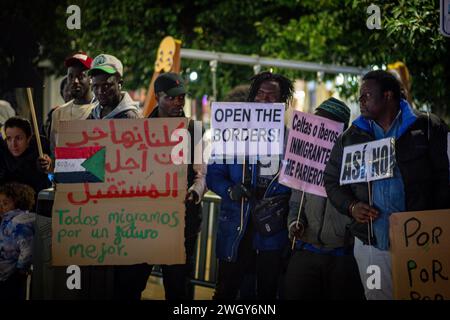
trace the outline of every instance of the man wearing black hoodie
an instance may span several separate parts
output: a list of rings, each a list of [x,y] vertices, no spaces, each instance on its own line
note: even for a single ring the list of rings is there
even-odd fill
[[[200,228],[201,220],[201,208],[200,204],[202,197],[206,191],[206,167],[203,163],[197,164],[195,160],[188,164],[188,190],[185,201],[186,206],[185,225],[185,240],[186,260],[186,264],[170,265],[162,265],[162,269],[166,300],[191,300],[193,297],[192,287],[189,281],[193,271],[195,245]],[[157,78],[155,82],[154,87],[158,104],[148,118],[186,117],[183,111],[186,91],[183,84],[183,80],[175,73],[164,73]],[[194,160],[193,154],[195,146],[201,142],[202,132],[201,127],[198,128],[200,132],[194,133],[194,121],[189,121],[189,132],[191,139],[191,159]]]

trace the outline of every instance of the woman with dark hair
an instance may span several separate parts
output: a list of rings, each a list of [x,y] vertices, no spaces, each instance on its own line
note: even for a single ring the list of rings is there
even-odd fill
[[[0,185],[10,182],[15,182],[29,185],[35,191],[36,195],[42,190],[51,186],[47,174],[51,169],[51,158],[47,155],[49,152],[48,141],[41,137],[43,151],[45,154],[43,158],[39,157],[36,140],[32,133],[31,125],[28,120],[18,117],[12,117],[6,121],[4,126],[6,139],[0,141]]]

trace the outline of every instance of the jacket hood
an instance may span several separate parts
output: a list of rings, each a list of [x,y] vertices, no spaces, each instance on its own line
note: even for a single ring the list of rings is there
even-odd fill
[[[418,118],[409,104],[405,99],[401,99],[400,101],[401,121],[398,138],[404,134],[407,130]],[[371,134],[373,133],[373,120],[368,120],[362,116],[358,117],[351,123],[362,130]]]
[[[138,101],[134,101],[127,92],[122,92],[123,96],[123,97],[119,103],[116,108],[115,108],[108,114],[104,117],[102,118],[100,117],[101,111],[101,107],[98,101],[95,102],[95,106],[93,110],[92,114],[95,119],[111,119],[115,118],[115,116],[121,113],[132,110],[139,114],[140,112],[139,102]]]

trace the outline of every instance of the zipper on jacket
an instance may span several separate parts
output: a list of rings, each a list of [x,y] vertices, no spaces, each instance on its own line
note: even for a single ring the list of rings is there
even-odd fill
[[[275,181],[277,179],[281,172],[281,166],[280,166],[278,171],[274,178],[272,179],[267,188],[263,196],[263,198],[266,198],[266,196],[271,186]]]
[[[246,208],[245,213],[244,215],[244,210],[240,210],[241,212],[241,220],[239,232],[237,237],[233,242],[233,244],[231,250],[231,258],[230,256],[228,260],[231,261],[234,254],[235,245],[237,241],[241,235],[243,231],[244,227],[244,217],[247,213],[250,207],[248,200],[247,203],[247,210]],[[255,173],[255,170],[252,170],[252,177],[251,181],[253,182],[254,181],[253,177]],[[244,168],[244,174],[246,170]],[[245,207],[245,202],[244,205]],[[239,242],[240,244],[240,241]]]
[[[318,242],[323,246],[324,245],[325,245],[321,238],[321,236],[325,220],[325,214],[327,207],[327,205],[328,197],[326,201],[325,199],[325,207],[322,213],[321,218],[319,231],[317,237]]]

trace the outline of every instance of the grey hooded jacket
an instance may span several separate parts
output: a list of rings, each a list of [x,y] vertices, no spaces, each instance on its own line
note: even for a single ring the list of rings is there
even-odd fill
[[[300,240],[313,245],[318,248],[331,249],[349,246],[352,242],[352,238],[348,232],[346,227],[350,224],[351,218],[339,213],[327,198],[307,193],[305,193],[302,209],[299,221],[304,226],[304,231]],[[293,190],[290,199],[290,210],[288,218],[288,226],[290,230],[291,225],[296,223],[299,210],[302,192],[297,190]]]
[[[131,99],[130,95],[126,92],[122,92],[123,97],[115,109],[114,109],[108,114],[101,119],[101,107],[98,101],[95,102],[95,106],[87,119],[97,119],[95,120],[104,119],[122,119],[126,118],[129,119],[133,119],[142,118],[142,114],[139,106],[139,102]]]

